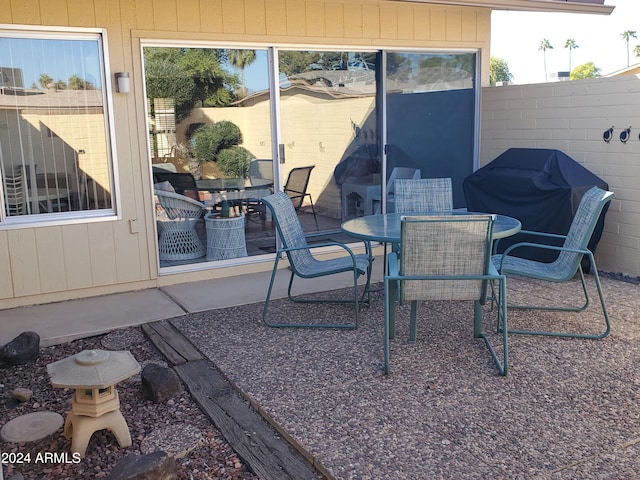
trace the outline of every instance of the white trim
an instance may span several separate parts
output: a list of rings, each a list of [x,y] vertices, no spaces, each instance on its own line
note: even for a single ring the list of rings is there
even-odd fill
[[[558,0],[390,0],[395,2],[416,3],[437,4],[454,6],[479,7],[491,8],[497,10],[511,10],[520,11],[543,12],[587,13],[593,14],[606,15],[610,15],[616,6],[606,5],[602,3],[589,3],[588,0],[576,0],[572,1]]]

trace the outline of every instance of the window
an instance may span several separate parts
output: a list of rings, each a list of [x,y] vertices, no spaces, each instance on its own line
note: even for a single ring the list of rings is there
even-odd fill
[[[13,30],[0,32],[0,158],[1,196],[0,221],[6,224],[78,217],[113,215],[114,194],[113,166],[111,157],[102,33],[34,32]]]

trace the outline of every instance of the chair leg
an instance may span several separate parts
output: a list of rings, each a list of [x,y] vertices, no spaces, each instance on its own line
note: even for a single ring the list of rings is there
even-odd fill
[[[478,301],[474,302],[474,337],[483,339],[484,342],[498,368],[500,375],[506,376],[508,372],[508,333],[507,318],[506,289],[506,279],[499,280],[499,291],[497,296],[494,295],[492,302],[496,301],[497,307],[497,318],[498,328],[502,333],[503,349],[502,364],[489,338],[483,332],[482,322],[483,318],[482,304]]]
[[[392,321],[393,312],[395,308],[395,302],[392,296],[392,287],[390,287],[390,282],[387,277],[384,280],[384,296],[385,300],[384,309],[384,339],[383,354],[384,372],[387,376],[390,372],[390,351],[389,353],[390,346],[389,344],[392,337],[392,330],[393,326]]]
[[[596,334],[569,333],[563,332],[520,330],[512,330],[508,333],[561,337],[591,339],[601,339],[607,336],[610,332],[610,322],[602,291],[601,285],[594,257],[592,253],[588,251],[588,255],[602,309],[605,325],[605,329],[602,333]],[[582,287],[585,298],[585,302],[583,306],[579,307],[569,307],[553,306],[549,307],[543,306],[531,306],[509,305],[509,308],[520,309],[545,310],[558,311],[568,311],[579,312],[585,310],[589,304],[589,299],[584,274],[581,267],[578,267]]]
[[[353,300],[326,300],[306,299],[294,298],[291,292],[294,278],[296,274],[292,271],[290,277],[287,291],[288,299],[295,303],[354,303],[355,313],[355,322],[343,324],[323,323],[276,323],[267,321],[267,311],[277,270],[277,266],[279,261],[279,255],[276,255],[270,283],[263,309],[263,320],[265,324],[271,327],[280,328],[288,327],[293,328],[325,328],[348,329],[357,329],[359,322],[359,317],[361,305],[364,304],[365,297],[368,293],[368,287],[370,282],[371,270],[371,265],[367,271],[367,281],[361,299],[358,299],[357,284],[359,273],[354,270],[354,296]]]

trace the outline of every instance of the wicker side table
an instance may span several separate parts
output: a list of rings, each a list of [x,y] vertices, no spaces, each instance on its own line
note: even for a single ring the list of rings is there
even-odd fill
[[[205,215],[205,221],[207,236],[207,261],[216,261],[247,256],[245,237],[245,219],[244,215],[233,217],[225,218],[209,213]]]

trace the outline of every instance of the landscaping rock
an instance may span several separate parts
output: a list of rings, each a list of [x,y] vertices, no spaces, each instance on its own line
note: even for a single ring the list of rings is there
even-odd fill
[[[177,466],[174,458],[161,451],[155,452],[141,456],[133,453],[126,456],[118,463],[106,478],[109,480],[173,480],[178,478],[177,471]]]
[[[21,402],[26,402],[30,400],[33,394],[32,390],[26,388],[22,388],[18,387],[11,391],[11,396]]]
[[[28,331],[22,333],[5,345],[0,350],[0,365],[5,366],[10,366],[22,364],[34,363],[39,355],[40,341],[40,337],[36,332]]]
[[[179,378],[173,369],[154,364],[147,364],[142,371],[142,386],[145,397],[155,403],[161,403],[181,393],[183,388]]]

